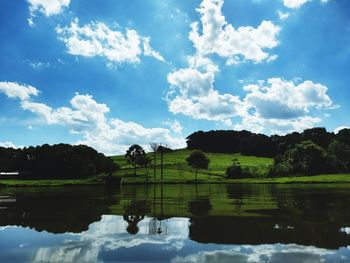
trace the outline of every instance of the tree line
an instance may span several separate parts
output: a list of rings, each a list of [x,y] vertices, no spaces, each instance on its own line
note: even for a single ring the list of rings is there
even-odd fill
[[[267,176],[313,175],[328,173],[339,173],[350,172],[350,129],[342,129],[336,134],[332,132],[328,132],[325,128],[311,128],[300,133],[294,132],[283,136],[275,135],[269,136],[262,134],[258,134],[247,131],[217,130],[207,132],[199,131],[192,134],[187,137],[187,144],[189,149],[198,150],[205,152],[228,153],[240,153],[243,155],[270,157],[274,157],[274,164],[269,171]],[[233,160],[232,165],[227,168],[226,175],[229,178],[241,178],[251,176],[247,172],[243,170],[237,160]]]
[[[324,128],[311,128],[313,129],[308,129],[301,133],[295,132],[283,136],[275,135],[268,136],[263,134],[253,133],[245,130],[241,131],[227,130],[214,130],[206,132],[202,131],[198,131],[193,133],[187,137],[187,147],[192,150],[197,149],[205,152],[226,153],[240,153],[243,155],[247,155],[265,157],[274,157],[279,154],[283,154],[292,147],[300,142],[309,140],[323,148],[327,148],[334,139],[342,141],[346,136],[346,140],[350,140],[350,129],[345,129],[336,134],[329,132]]]
[[[98,152],[92,148],[84,145],[79,145],[59,144],[53,145],[43,144],[45,145],[34,147],[26,147],[22,149],[6,148],[0,146],[0,172],[9,172],[18,171],[23,177],[36,178],[59,179],[82,178],[103,173],[109,173],[114,172],[118,168],[111,158],[107,157],[103,154]]]

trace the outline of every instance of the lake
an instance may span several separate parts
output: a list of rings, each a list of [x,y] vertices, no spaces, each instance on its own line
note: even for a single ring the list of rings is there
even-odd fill
[[[350,185],[323,184],[265,185],[154,185],[123,186],[119,189],[106,189],[100,186],[89,187],[41,188],[0,188],[0,262],[204,262],[350,262]]]

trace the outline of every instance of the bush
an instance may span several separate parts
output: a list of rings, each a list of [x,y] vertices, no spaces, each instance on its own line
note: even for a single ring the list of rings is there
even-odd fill
[[[243,178],[243,172],[241,167],[240,164],[237,159],[234,159],[232,165],[228,166],[226,170],[226,178],[231,179],[236,179]]]

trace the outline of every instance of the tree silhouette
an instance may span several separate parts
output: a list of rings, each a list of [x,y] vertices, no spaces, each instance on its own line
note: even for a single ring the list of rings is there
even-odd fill
[[[61,144],[51,145],[45,144],[41,146],[31,147],[20,149],[6,148],[0,147],[0,172],[7,172],[18,171],[20,175],[19,179],[24,177],[29,178],[61,179],[82,178],[98,174],[115,172],[118,167],[117,166],[112,159],[98,152],[92,148],[84,145],[75,145]]]
[[[198,169],[208,169],[208,166],[210,161],[207,157],[202,151],[198,150],[195,150],[191,152],[191,153],[186,159],[187,163],[193,168],[195,169],[195,179],[197,182],[197,177]]]
[[[133,165],[134,169],[134,175],[136,175],[136,166],[140,164],[140,160],[146,156],[146,154],[144,150],[140,145],[135,144],[131,146],[130,146],[128,150],[126,151],[125,158],[126,158],[128,163]]]

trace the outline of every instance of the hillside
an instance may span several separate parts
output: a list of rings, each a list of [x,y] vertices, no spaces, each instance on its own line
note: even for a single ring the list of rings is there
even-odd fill
[[[249,169],[252,173],[258,177],[262,176],[266,173],[268,169],[273,163],[273,159],[264,157],[244,156],[237,154],[206,153],[207,157],[210,159],[209,170],[200,170],[198,176],[198,180],[208,180],[209,176],[212,180],[223,178],[226,168],[231,164],[233,159],[237,159],[244,169]],[[189,155],[191,151],[187,149],[179,149],[169,153],[164,154],[164,176],[163,180],[175,182],[180,181],[189,181],[193,180],[194,176],[193,170],[186,163],[186,159]],[[133,174],[133,170],[131,165],[129,165],[123,155],[112,157],[114,161],[120,165],[121,169],[118,173],[118,175],[123,177],[125,181],[132,181],[136,180],[141,182],[147,180],[147,173],[150,179],[153,179],[154,172],[153,169],[153,163],[148,169],[142,168],[137,169],[137,173],[136,178]],[[160,180],[160,155],[158,152],[157,157],[157,165],[156,180]],[[153,153],[146,154],[153,160]]]

